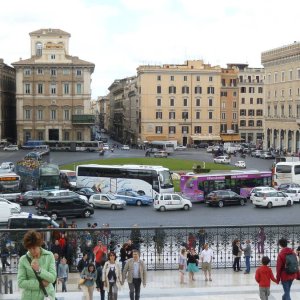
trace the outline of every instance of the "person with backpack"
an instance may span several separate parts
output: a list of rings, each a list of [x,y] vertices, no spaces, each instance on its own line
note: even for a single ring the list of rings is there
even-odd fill
[[[288,242],[286,238],[281,238],[278,243],[281,248],[277,258],[276,269],[277,274],[276,275],[277,283],[281,282],[283,289],[284,293],[281,300],[291,300],[290,294],[290,290],[294,279],[297,279],[299,272],[298,263],[296,255],[293,250],[287,246]]]

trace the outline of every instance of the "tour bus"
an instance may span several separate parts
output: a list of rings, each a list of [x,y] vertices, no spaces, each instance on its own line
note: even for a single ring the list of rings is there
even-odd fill
[[[24,145],[23,144],[22,149],[33,149],[39,146],[44,145],[45,145],[45,141],[41,140],[29,140],[27,141],[26,141]]]
[[[93,152],[98,151],[101,146],[101,142],[99,141],[47,141],[46,143],[49,147],[51,151],[68,151],[75,152],[79,151],[82,152],[84,151],[89,152]]]
[[[239,194],[244,197],[250,197],[250,192],[254,187],[259,186],[272,186],[272,172],[268,171],[246,170],[233,170],[231,171],[221,171],[202,174],[186,175],[182,175],[180,179],[180,189],[184,197],[189,198],[193,202],[204,202],[206,195],[212,191],[217,190],[224,190],[229,189]]]
[[[0,173],[0,197],[2,197],[6,199],[11,201],[15,201],[17,197],[21,194],[20,191],[20,176],[14,173]]]
[[[170,170],[161,166],[131,165],[106,165],[88,164],[86,165],[78,165],[76,169],[77,183],[77,188],[90,187],[104,193],[112,192],[113,193],[126,189],[130,189],[136,191],[142,195],[147,195],[154,198],[157,193],[174,193],[174,188]]]
[[[63,185],[68,188],[75,188],[76,186],[76,172],[72,170],[60,170],[60,172],[61,180],[63,181]]]
[[[280,162],[275,165],[273,179],[273,184],[275,188],[284,183],[295,183],[300,184],[300,161],[295,161],[297,162]]]
[[[157,149],[166,151],[168,154],[169,155],[174,152],[175,148],[177,145],[177,141],[153,141],[148,144],[149,149],[150,148],[157,148]]]

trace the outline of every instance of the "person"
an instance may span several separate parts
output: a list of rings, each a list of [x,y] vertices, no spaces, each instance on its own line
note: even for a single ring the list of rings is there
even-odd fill
[[[89,263],[87,267],[85,267],[81,273],[80,277],[83,279],[85,279],[85,282],[81,285],[83,292],[83,296],[84,300],[92,300],[93,298],[94,285],[97,277],[97,274],[95,266],[93,263]]]
[[[246,244],[245,248],[243,248],[241,246],[242,251],[243,250],[245,258],[246,269],[244,273],[245,274],[249,274],[250,272],[250,265],[251,251],[252,253],[251,246],[249,238],[247,241],[246,239]]]
[[[108,290],[108,299],[111,300],[117,300],[118,293],[118,289],[119,289],[122,283],[122,277],[121,270],[118,263],[116,261],[116,255],[114,252],[110,252],[108,256],[108,261],[104,263],[102,274],[102,280],[104,284],[104,290]]]
[[[196,246],[196,239],[193,233],[190,232],[188,235],[188,249],[195,248]]]
[[[122,280],[122,284],[124,284],[125,279],[127,278],[129,289],[130,300],[139,300],[140,298],[140,288],[142,283],[145,288],[146,286],[146,282],[147,278],[146,267],[144,263],[140,258],[138,249],[137,251],[135,248],[132,252],[133,258],[129,259],[126,263],[123,272]]]
[[[79,261],[77,265],[77,270],[81,273],[85,267],[87,267],[89,263],[88,259],[88,255],[87,253],[83,253],[83,256]]]
[[[165,237],[166,235],[164,230],[161,224],[161,228],[156,228],[155,230],[155,234],[153,238],[153,240],[155,243],[156,250],[158,255],[161,255],[163,251],[164,247]]]
[[[138,224],[134,224],[132,229],[131,231],[130,238],[132,242],[132,248],[138,250],[139,252],[140,248],[140,243],[142,242],[141,233],[140,228],[139,230]]]
[[[96,286],[97,291],[100,292],[100,300],[105,300],[105,294],[104,285],[102,279],[103,269],[102,265],[99,265],[96,270],[97,271]]]
[[[65,257],[63,257],[60,262],[58,266],[58,274],[57,272],[58,282],[62,282],[62,292],[67,292],[66,283],[68,281],[69,271],[69,267],[67,263],[67,261]]]
[[[9,251],[6,244],[4,243],[1,248],[1,259],[2,267],[2,271],[6,271],[6,266],[10,266],[10,264],[7,260],[9,256]]]
[[[95,259],[96,268],[101,265],[102,261],[104,261],[106,260],[107,250],[106,246],[103,245],[101,240],[99,240],[97,244],[94,248],[93,251]]]
[[[185,283],[184,279],[187,267],[187,255],[186,248],[182,248],[180,252],[179,259],[179,269],[180,279],[180,283],[183,284]]]
[[[264,252],[264,244],[266,239],[266,235],[264,231],[264,228],[263,227],[259,227],[259,230],[257,236],[257,249],[259,254],[263,254]]]
[[[206,242],[207,238],[207,234],[204,228],[200,228],[197,234],[198,240],[198,253],[202,253],[200,252],[204,249],[204,245]]]
[[[232,253],[234,258],[233,269],[236,272],[241,271],[240,262],[242,253],[242,249],[240,247],[240,241],[237,239],[235,239],[232,244]]]
[[[21,300],[43,300],[45,296],[41,286],[43,286],[50,300],[55,300],[55,291],[53,285],[57,277],[54,256],[52,252],[44,249],[40,246],[43,244],[43,238],[41,233],[36,231],[30,230],[25,233],[23,240],[24,249],[27,249],[27,253],[20,258],[18,266],[17,282],[18,286],[22,291]]]
[[[194,248],[191,248],[189,252],[188,250],[187,257],[187,269],[189,273],[189,279],[193,281],[195,281],[194,274],[197,272],[199,272],[198,264],[199,262],[199,255],[196,253]]]
[[[128,243],[126,243],[128,242],[124,243],[120,250],[120,259],[122,266],[122,273],[124,268],[124,267],[128,258],[127,253]]]
[[[58,274],[58,267],[60,262],[59,257],[60,256],[56,253],[54,253],[55,265],[56,270],[56,274]],[[55,290],[56,288],[56,286],[58,278],[57,276],[56,279],[54,283],[53,284]]]
[[[288,274],[285,269],[286,267],[286,256],[289,254],[295,254],[292,248],[287,247],[288,242],[286,238],[281,238],[278,243],[281,249],[279,253],[277,258],[276,269],[276,275],[277,283],[281,282],[283,289],[284,293],[282,297],[283,300],[291,300],[290,295],[290,290],[294,279],[297,279],[298,273],[296,273]]]
[[[200,256],[201,258],[202,265],[202,269],[204,273],[205,277],[205,281],[212,281],[211,272],[211,267],[213,256],[213,252],[211,248],[210,250],[208,243],[206,243],[204,244],[204,248],[202,251]],[[207,274],[208,272],[208,276],[207,278]]]
[[[270,295],[270,286],[271,280],[276,283],[277,283],[277,281],[274,276],[272,270],[268,265],[270,261],[269,257],[267,256],[263,256],[262,259],[262,266],[261,266],[256,270],[255,279],[259,285],[259,291],[260,299],[263,300],[267,300],[269,295]]]

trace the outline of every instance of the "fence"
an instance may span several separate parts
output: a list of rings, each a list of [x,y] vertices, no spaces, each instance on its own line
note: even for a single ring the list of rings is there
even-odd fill
[[[72,270],[76,270],[76,264],[81,257],[83,252],[87,252],[91,260],[93,259],[93,248],[99,239],[105,244],[109,250],[114,250],[119,257],[121,246],[131,238],[134,248],[140,249],[141,257],[147,265],[148,270],[170,270],[178,268],[178,258],[180,249],[184,246],[188,248],[193,246],[199,253],[202,249],[202,245],[207,242],[214,253],[212,268],[231,268],[233,263],[232,248],[232,240],[239,239],[243,248],[247,239],[251,241],[252,252],[251,259],[251,266],[255,267],[260,264],[261,259],[263,255],[267,255],[271,260],[271,267],[276,264],[277,255],[279,250],[278,241],[281,237],[287,238],[289,242],[289,247],[296,248],[300,242],[300,225],[288,225],[282,226],[272,225],[264,226],[228,226],[224,227],[218,226],[194,227],[153,227],[109,228],[81,229],[62,228],[58,229],[40,229],[44,232],[45,242],[45,247],[51,250],[54,240],[60,238],[64,233],[66,240],[65,255]],[[11,265],[9,268],[3,268],[3,272],[17,272],[18,258],[26,252],[22,245],[22,239],[26,230],[21,229],[19,230],[0,230],[1,258],[3,265],[4,255],[3,253],[7,253],[7,259]]]

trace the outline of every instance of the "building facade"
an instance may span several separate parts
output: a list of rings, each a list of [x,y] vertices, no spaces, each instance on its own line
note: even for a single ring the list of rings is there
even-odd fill
[[[4,63],[3,59],[0,59],[0,140],[6,139],[8,141],[12,142],[16,142],[16,78],[15,69],[11,67]]]
[[[31,43],[31,56],[29,59],[21,60],[12,64],[16,70],[17,133],[18,143],[22,144],[29,139],[65,141],[87,140],[91,140],[91,128],[95,122],[95,116],[90,112],[91,104],[91,75],[94,70],[94,64],[80,59],[78,57],[69,55],[69,42],[70,34],[59,29],[41,29],[30,33]]]
[[[272,147],[272,148],[293,153],[298,153],[300,146],[300,62],[300,42],[295,42],[292,44],[263,52],[261,56],[261,60],[265,70],[265,106],[264,147],[267,148]]]

